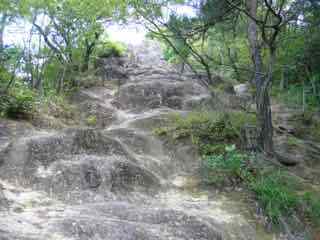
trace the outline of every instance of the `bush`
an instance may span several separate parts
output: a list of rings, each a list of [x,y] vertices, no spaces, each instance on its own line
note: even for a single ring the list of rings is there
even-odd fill
[[[313,93],[312,86],[305,86],[305,90],[303,85],[299,83],[300,84],[293,84],[289,85],[288,89],[286,89],[281,91],[277,88],[273,88],[272,91],[272,95],[277,97],[283,102],[292,107],[297,107],[301,106],[302,107],[304,100],[305,102],[305,107],[311,109],[319,107],[320,102],[319,97],[319,92]],[[305,99],[303,99],[303,92],[305,91]],[[319,84],[317,84],[316,89],[319,89]],[[318,80],[314,82],[319,82],[319,80]]]
[[[126,50],[126,48],[124,44],[117,42],[108,41],[101,45],[103,46],[98,50],[98,54],[97,54],[99,58],[120,57],[123,56],[125,54]]]
[[[293,136],[289,136],[288,138],[288,142],[287,142],[289,146],[294,147],[301,145],[300,144],[299,138],[298,140],[297,138]]]
[[[186,116],[174,115],[171,116],[171,122],[169,126],[155,129],[154,132],[156,135],[163,136],[165,135],[175,140],[182,138],[190,138],[194,144],[198,146],[202,155],[208,155],[220,153],[224,153],[225,147],[226,145],[235,144],[239,145],[240,141],[240,129],[246,124],[250,123],[255,124],[256,122],[256,115],[239,112],[235,112],[223,113],[210,111],[212,112],[194,112],[190,113]]]
[[[236,149],[235,145],[230,145],[228,146],[224,146],[224,153],[212,155],[204,157],[204,163],[205,169],[207,173],[206,180],[207,183],[212,184],[222,183],[226,180],[233,182],[242,181],[248,178],[249,174],[249,168],[248,170],[249,165],[247,161],[247,155],[239,153]]]
[[[16,85],[14,88],[10,89],[8,93],[3,95],[1,95],[0,100],[1,101],[0,108],[1,115],[11,118],[30,118],[34,111],[34,107],[36,99],[35,93],[26,86],[20,85]]]
[[[311,194],[301,196],[297,179],[290,176],[284,171],[276,167],[270,167],[270,169],[259,168],[255,159],[237,150],[236,143],[240,140],[239,132],[244,124],[256,125],[256,116],[240,112],[231,112],[227,113],[215,112],[193,112],[186,116],[176,115],[172,115],[168,126],[154,129],[154,133],[160,136],[164,136],[175,141],[181,138],[190,138],[193,143],[197,145],[202,156],[203,162],[202,166],[204,181],[208,184],[218,185],[223,187],[228,186],[234,186],[240,184],[252,192],[257,201],[270,222],[275,225],[279,224],[282,217],[289,218],[292,213],[304,214],[308,218],[312,219],[312,223],[320,224],[320,203],[318,198]],[[288,144],[293,145],[299,144],[296,138],[289,138]]]
[[[226,154],[214,155],[208,156],[204,158],[204,165],[207,171],[206,182],[210,184],[214,184],[225,183],[226,180],[233,183],[242,183],[255,193],[255,197],[258,202],[271,223],[276,224],[280,224],[280,218],[284,216],[289,216],[296,210],[299,203],[299,196],[295,193],[293,181],[289,179],[283,171],[265,172],[253,168],[252,163],[248,160],[248,156],[237,151],[234,145],[232,146],[226,146]]]
[[[257,199],[264,211],[264,214],[268,217],[271,222],[275,224],[279,224],[281,216],[289,216],[296,210],[299,201],[298,197],[295,193],[290,185],[284,179],[285,177],[283,172],[279,171],[273,173],[268,173],[260,174],[249,183],[250,188],[255,194]]]
[[[38,111],[40,115],[42,114],[52,116],[55,118],[58,118],[68,120],[74,120],[79,114],[75,106],[72,105],[68,100],[68,96],[64,95],[60,95],[56,93],[57,92],[53,90],[46,92],[46,95],[41,98],[39,102]]]
[[[315,194],[311,192],[306,192],[303,197],[304,205],[304,210],[306,217],[310,219],[314,224],[320,226],[320,200],[319,202],[320,196]]]

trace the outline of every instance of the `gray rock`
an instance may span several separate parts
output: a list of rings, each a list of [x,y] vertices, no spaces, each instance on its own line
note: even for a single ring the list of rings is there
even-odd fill
[[[9,203],[5,195],[3,190],[4,190],[2,185],[0,182],[0,212],[8,209],[9,207]]]
[[[0,180],[9,183],[5,186],[5,199],[0,187],[0,208],[4,199],[10,203],[6,212],[0,212],[0,240],[103,240],[107,239],[136,240],[233,240],[267,239],[268,233],[257,233],[255,224],[248,216],[248,208],[244,213],[239,205],[239,199],[218,198],[196,184],[192,184],[193,190],[189,190],[188,180],[198,176],[201,164],[197,151],[189,141],[175,143],[157,138],[152,132],[154,127],[161,126],[168,121],[170,113],[186,114],[188,110],[210,104],[211,98],[209,91],[200,84],[188,73],[182,75],[162,60],[158,45],[149,41],[133,50],[130,46],[131,57],[102,59],[97,63],[103,74],[105,82],[114,81],[120,86],[118,91],[110,87],[93,87],[82,90],[72,98],[79,107],[83,122],[90,115],[97,116],[97,125],[94,129],[79,127],[52,132],[40,131],[17,138],[0,149]],[[177,178],[180,184],[174,184]]]
[[[234,86],[234,90],[237,95],[241,97],[242,96],[246,96],[250,95],[249,92],[249,86],[246,84],[239,84]]]

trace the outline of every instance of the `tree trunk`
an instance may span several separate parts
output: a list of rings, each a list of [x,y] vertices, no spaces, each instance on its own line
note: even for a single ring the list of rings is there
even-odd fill
[[[250,49],[251,57],[253,63],[254,69],[254,76],[251,80],[251,84],[255,85],[257,81],[260,82],[262,81],[262,68],[263,64],[261,54],[261,44],[259,43],[258,36],[258,27],[255,21],[251,19],[249,19],[248,28],[248,37]],[[247,9],[250,14],[253,18],[257,18],[258,1],[256,0],[247,0],[246,3]]]
[[[3,58],[2,54],[3,56],[4,44],[4,32],[7,21],[8,16],[6,14],[2,14],[4,15],[1,15],[0,24],[0,64],[2,64]]]
[[[0,28],[0,53],[1,55],[4,47],[4,29],[1,25]]]
[[[248,33],[248,37],[250,48],[251,55],[254,68],[254,77],[252,80],[252,84],[255,85],[257,94],[256,95],[257,116],[258,124],[258,142],[260,147],[262,151],[267,153],[272,154],[274,150],[273,143],[273,131],[271,110],[270,103],[269,90],[269,86],[272,80],[272,75],[275,58],[275,52],[270,48],[270,60],[268,68],[268,75],[262,74],[263,68],[263,63],[261,53],[261,44],[259,43],[258,36],[257,26],[256,22],[249,18]],[[258,0],[246,0],[247,9],[253,18],[257,18]]]
[[[60,76],[59,76],[57,88],[57,92],[59,95],[62,91],[64,87],[64,80],[66,71],[66,67],[64,67]]]
[[[258,140],[259,145],[262,151],[268,153],[266,154],[271,154],[274,152],[273,139],[273,131],[271,110],[270,103],[270,99],[268,91],[262,91],[260,90],[257,95],[257,116],[259,133]]]
[[[93,51],[94,46],[91,47],[91,45],[89,46],[87,46],[83,59],[83,63],[81,69],[82,72],[84,72],[88,71],[89,67],[90,57]]]

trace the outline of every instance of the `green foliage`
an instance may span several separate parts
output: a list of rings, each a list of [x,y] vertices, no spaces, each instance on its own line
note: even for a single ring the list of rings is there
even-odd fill
[[[310,133],[312,137],[319,141],[320,141],[320,120],[316,120],[318,121],[313,121],[312,125],[311,126]]]
[[[303,202],[303,209],[306,215],[316,226],[320,226],[320,200],[319,202],[320,197],[319,194],[316,194],[312,192],[306,192],[303,196],[302,198]]]
[[[198,145],[200,150],[201,154],[206,155],[218,151],[218,148],[211,146],[214,144],[221,144],[234,142],[238,141],[238,137],[237,133],[232,126],[228,120],[227,115],[219,112],[194,112],[185,117],[179,116],[175,116],[174,121],[174,130],[172,135],[174,139],[189,137],[194,144]]]
[[[171,129],[169,129],[166,127],[161,127],[153,129],[153,133],[158,136],[166,136],[170,130]]]
[[[275,172],[261,173],[254,180],[249,183],[250,189],[256,193],[256,197],[264,211],[264,214],[267,215],[270,221],[275,224],[280,224],[280,218],[284,216],[290,216],[296,209],[298,205],[298,197],[295,193],[290,185],[291,183],[284,180],[284,173],[280,171]]]
[[[73,105],[70,104],[67,96],[61,94],[57,94],[57,92],[53,90],[47,92],[45,96],[41,96],[39,99],[38,104],[38,109],[37,109],[40,115],[45,114],[54,117],[54,118],[65,119],[71,120],[76,118],[76,115],[80,115],[79,114]]]
[[[247,163],[247,156],[236,151],[235,145],[226,145],[221,153],[217,154],[204,156],[204,165],[208,173],[206,178],[206,182],[210,184],[215,184],[223,182],[226,178],[231,179],[235,178],[236,179],[244,179],[248,176]]]
[[[92,126],[93,127],[97,125],[97,117],[95,115],[91,115],[87,117],[86,122],[88,126]]]
[[[206,178],[206,182],[210,184],[218,184],[225,183],[226,179],[234,183],[243,182],[249,189],[255,193],[256,200],[259,202],[265,214],[273,224],[279,224],[280,218],[283,217],[289,216],[296,210],[299,203],[299,198],[295,191],[291,180],[281,171],[271,171],[266,172],[253,168],[248,156],[237,151],[234,145],[230,146],[227,146],[224,154],[206,156],[204,159],[204,164],[207,173]]]
[[[288,138],[288,145],[294,147],[294,146],[298,146],[299,145],[299,141],[296,137],[290,136]]]
[[[166,136],[175,140],[183,138],[190,138],[193,143],[198,146],[202,155],[207,155],[219,153],[224,153],[226,144],[240,144],[240,129],[246,124],[256,124],[256,119],[255,115],[243,113],[244,112],[233,112],[225,113],[210,111],[212,112],[194,112],[190,113],[186,116],[176,115],[172,115],[169,126],[154,129],[154,134],[161,136]]]
[[[273,167],[266,170],[254,167],[254,163],[249,156],[236,150],[235,145],[225,146],[225,152],[206,156],[203,157],[204,179],[207,184],[219,185],[225,186],[229,184],[237,184],[241,183],[254,193],[255,198],[270,222],[275,225],[279,225],[282,217],[289,217],[293,214],[302,214],[316,226],[320,226],[320,207],[319,196],[312,192],[308,192],[302,195],[299,192],[299,184],[296,179],[290,176],[284,171]]]
[[[311,87],[312,86],[306,86],[305,89],[301,83],[296,83],[298,84],[290,84],[286,90],[281,91],[277,88],[273,90],[273,95],[277,97],[283,102],[292,107],[302,107],[303,103],[305,104],[305,107],[314,108],[312,107],[317,107],[320,103],[318,94],[320,93],[313,94]],[[305,99],[303,101],[303,97],[304,95]]]
[[[22,84],[16,84],[16,86],[9,90],[8,94],[2,95],[0,97],[0,111],[2,116],[5,116],[11,118],[29,118],[33,114],[36,97],[35,93],[26,86]]]
[[[164,58],[167,62],[172,63],[176,63],[179,58],[173,49],[168,46],[165,46],[163,52]]]
[[[107,41],[106,42],[102,44],[100,48],[98,50],[98,54],[97,52],[98,57],[102,58],[115,57],[120,57],[124,55],[126,51],[126,49],[125,45],[119,42]]]
[[[320,120],[317,116],[317,112],[313,110],[306,111],[301,114],[297,114],[290,118],[290,120],[294,122],[296,131],[296,136],[303,138],[307,137],[310,138],[314,139],[316,141],[320,141]]]
[[[257,118],[255,114],[243,112],[241,111],[233,111],[235,112],[231,112],[228,116],[233,127],[239,136],[241,130],[243,126],[247,124],[248,125],[256,126],[257,124]]]

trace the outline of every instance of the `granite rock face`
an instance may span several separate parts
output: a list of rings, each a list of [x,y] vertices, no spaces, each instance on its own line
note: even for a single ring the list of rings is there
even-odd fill
[[[226,204],[226,200],[202,191],[193,194],[187,190],[191,186],[195,186],[191,176],[197,176],[201,162],[196,150],[191,145],[179,143],[173,145],[155,137],[151,129],[166,122],[170,113],[185,113],[192,107],[203,102],[210,97],[210,92],[194,79],[180,74],[160,58],[161,54],[157,45],[149,42],[143,46],[131,50],[131,58],[104,60],[100,62],[106,72],[112,68],[106,80],[118,80],[120,88],[96,87],[81,90],[74,100],[80,107],[84,118],[92,114],[97,116],[97,126],[93,128],[77,128],[58,131],[37,131],[17,137],[0,149],[0,205],[5,211],[0,210],[0,240],[131,240],[182,240],[259,239],[254,225],[245,219],[237,206],[234,213]],[[238,200],[231,204],[239,204]]]

